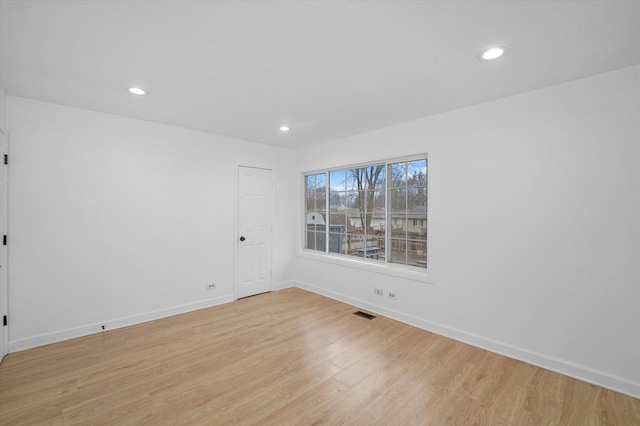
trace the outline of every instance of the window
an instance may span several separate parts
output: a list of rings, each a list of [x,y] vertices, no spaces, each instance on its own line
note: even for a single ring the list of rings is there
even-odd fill
[[[305,248],[314,251],[357,257],[373,262],[399,264],[427,268],[427,159],[422,157],[405,161],[382,162],[361,166],[323,171],[305,175],[305,215],[306,221]]]

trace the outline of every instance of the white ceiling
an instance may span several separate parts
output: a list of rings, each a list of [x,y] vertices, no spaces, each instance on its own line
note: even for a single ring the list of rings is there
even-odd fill
[[[297,149],[406,121],[640,63],[640,1],[245,1],[159,0],[102,1],[0,0],[0,83],[8,94],[183,127],[257,142]],[[477,55],[485,46],[506,45],[508,54],[491,63],[478,61]],[[126,89],[133,84],[149,91],[144,98],[129,94]],[[285,135],[277,129],[284,123],[293,129]]]

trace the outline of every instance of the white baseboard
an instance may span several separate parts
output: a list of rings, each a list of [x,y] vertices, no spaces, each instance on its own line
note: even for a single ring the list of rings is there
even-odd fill
[[[295,287],[295,282],[293,281],[288,281],[280,283],[274,285],[273,287],[273,291],[278,291],[286,289]]]
[[[127,317],[120,318],[107,321],[64,330],[16,340],[9,340],[9,353],[16,352],[63,341],[71,339],[138,324],[168,317],[231,302],[236,299],[231,295],[201,301],[177,306]]]
[[[409,315],[355,298],[331,291],[309,284],[297,281],[294,286],[302,289],[334,299],[416,327],[458,341],[543,368],[552,371],[589,383],[640,399],[640,383],[635,382],[586,367],[545,355],[483,337]]]
[[[176,315],[223,304],[237,300],[231,295],[202,301],[136,315],[83,326],[30,337],[16,340],[9,340],[8,345],[9,353],[16,352],[63,341],[71,339],[125,327]],[[295,287],[295,281],[288,281],[273,285],[273,290],[278,291],[290,288]],[[105,325],[105,329],[101,328]]]

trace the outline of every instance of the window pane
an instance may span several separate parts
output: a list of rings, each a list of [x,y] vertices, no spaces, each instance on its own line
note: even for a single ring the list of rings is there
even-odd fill
[[[329,223],[332,228],[335,225],[337,225],[345,227],[346,225],[346,217],[345,210],[343,210],[339,212],[330,212],[329,215]]]
[[[407,243],[407,264],[415,266],[426,267],[426,241],[408,240]]]
[[[385,205],[385,199],[383,190],[366,190],[363,195],[365,200],[365,210],[371,212],[378,210],[383,210]]]
[[[362,247],[357,249],[353,253],[353,255],[366,259],[373,260],[379,260],[384,259],[384,252],[381,247],[375,244],[376,243],[368,240],[368,243]]]
[[[357,217],[358,225],[348,229],[347,232],[351,234],[364,235],[365,233],[363,226],[364,220],[366,220],[364,216],[364,215]]]
[[[361,183],[363,178],[363,169],[359,168],[349,169],[347,172],[347,177],[346,186],[348,190],[356,190],[364,188]]]
[[[372,175],[372,184],[370,189],[380,189],[384,190],[386,182],[386,169],[385,165],[377,165],[373,168]]]
[[[363,228],[363,214],[357,209],[352,209],[348,211],[348,232],[361,232]]]
[[[373,198],[374,202],[373,207],[373,211],[381,210],[385,210],[385,193],[384,189],[382,190],[378,190],[374,191],[374,196]]]
[[[305,191],[306,193],[310,193],[314,192],[315,188],[315,175],[306,175],[305,178]]]
[[[398,217],[393,217],[392,215],[391,222],[391,237],[396,238],[407,239],[406,223],[406,219],[404,216]]]
[[[325,251],[325,211],[326,193],[317,185],[325,181],[325,173],[319,173],[321,174],[305,175],[305,203],[306,207],[305,216],[306,221],[305,248],[313,250]]]
[[[364,234],[356,234],[348,233],[345,237],[345,254],[349,255],[358,256],[357,250],[364,249],[365,245],[364,240]]]
[[[315,194],[315,211],[322,212],[324,212],[326,208],[326,193],[322,192],[319,192]]]
[[[373,212],[370,224],[370,229],[373,233],[380,234],[384,235],[386,228],[386,220],[384,212]]]
[[[305,175],[305,189],[307,193],[310,193],[316,191],[326,192],[326,176],[324,172],[319,174],[311,175]]]
[[[330,194],[329,211],[338,211],[346,209],[346,192],[340,191],[332,191]]]
[[[391,164],[391,181],[392,179],[391,186],[394,187],[403,187],[406,185],[407,171],[407,163],[401,163]]]
[[[423,230],[423,226],[421,225],[421,221],[424,221],[424,218],[422,219],[415,217],[413,217],[408,219],[406,223],[407,223],[406,229],[408,236],[408,238],[417,238],[417,234],[418,236]]]
[[[407,197],[408,209],[412,210],[416,207],[422,207],[426,214],[427,192],[427,187],[408,187],[407,190]]]
[[[389,210],[392,212],[405,212],[407,209],[407,203],[406,199],[407,195],[407,189],[391,189],[389,192],[389,204],[390,202]]]
[[[311,229],[310,231],[308,226],[307,225],[307,229],[305,241],[305,248],[308,249],[315,249],[315,234]]]
[[[360,204],[364,202],[364,198],[360,194],[364,191],[350,191],[346,193],[346,207],[350,209],[364,209],[364,204]]]
[[[329,181],[330,179],[330,187],[332,191],[346,191],[346,176],[347,170],[339,170],[330,172]]]
[[[306,248],[308,249],[320,251],[325,252],[325,236],[324,232],[314,232],[308,228],[307,235]]]
[[[385,240],[384,235],[380,235],[382,236],[377,236],[373,238],[369,238],[369,246],[375,250],[375,255],[372,255],[374,251],[370,250],[370,254],[369,258],[383,262],[385,261]]]
[[[385,181],[385,166],[381,164],[379,165],[375,165],[359,168],[349,169],[347,175],[347,190],[377,189],[383,189]]]
[[[336,233],[330,232],[329,237],[329,253],[336,253],[345,254],[344,233]],[[334,231],[337,227],[331,227],[330,231]]]
[[[407,167],[408,183],[409,186],[426,186],[427,182],[427,163],[426,159],[424,160],[414,161],[407,163]]]
[[[324,212],[325,206],[325,193],[317,193],[315,194],[306,194],[306,212]]]
[[[425,240],[427,239],[427,225],[428,221],[427,221],[426,217],[424,217],[420,219],[412,219],[417,222],[416,223],[414,230],[414,234],[409,236],[410,239]]]
[[[308,212],[306,216],[307,218],[307,225],[322,226],[323,229],[325,225],[325,220],[323,214],[318,212]]]
[[[391,238],[391,248],[390,253],[391,255],[390,262],[394,263],[405,264],[407,263],[406,256],[406,239],[395,239]]]
[[[315,198],[314,194],[311,194],[307,193],[305,197],[305,204],[306,212],[313,211],[315,210]]]
[[[363,227],[366,231],[367,234],[371,234],[373,230],[372,229],[372,225],[373,213],[371,212],[365,212],[361,213],[362,220],[364,221],[364,225]]]
[[[407,212],[407,219],[405,229],[407,232],[407,238],[412,239],[418,239],[426,233],[426,206],[419,206],[413,208]]]

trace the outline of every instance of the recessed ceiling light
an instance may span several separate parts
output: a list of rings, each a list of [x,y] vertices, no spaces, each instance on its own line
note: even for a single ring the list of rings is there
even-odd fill
[[[493,60],[498,58],[504,54],[504,48],[498,47],[494,47],[489,49],[488,49],[482,53],[481,58],[484,60],[488,61]]]
[[[290,128],[286,126],[282,126],[278,129],[283,132],[287,132],[291,129]]]
[[[129,88],[129,92],[133,94],[140,95],[144,95],[145,93],[146,92],[142,89],[135,87],[131,87],[133,88]]]

